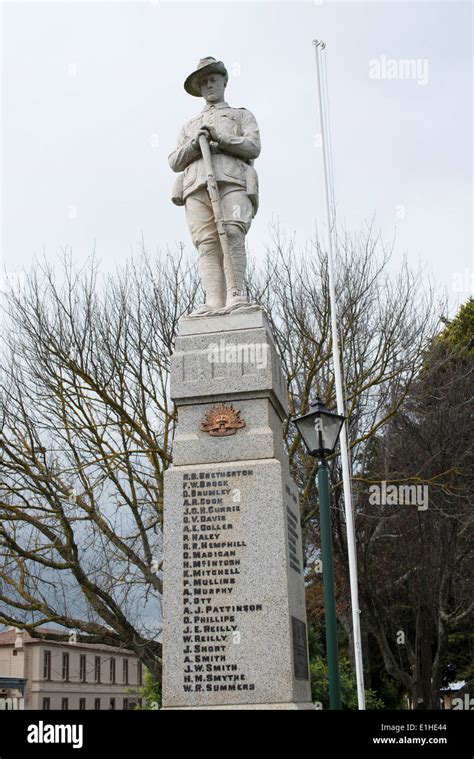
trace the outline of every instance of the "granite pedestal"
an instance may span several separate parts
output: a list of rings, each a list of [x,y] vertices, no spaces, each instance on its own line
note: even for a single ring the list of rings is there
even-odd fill
[[[165,474],[163,641],[163,709],[312,709],[311,703],[299,504],[296,487],[289,475],[288,459],[283,444],[282,425],[287,415],[286,385],[279,357],[263,310],[246,313],[182,319],[171,366],[171,393],[179,414],[173,449],[173,465]],[[214,435],[200,427],[207,413],[222,406],[234,409],[241,423],[230,435]]]

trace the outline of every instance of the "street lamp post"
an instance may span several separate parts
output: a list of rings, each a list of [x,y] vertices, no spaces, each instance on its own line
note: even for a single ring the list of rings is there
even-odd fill
[[[318,458],[319,462],[317,479],[319,498],[321,545],[322,554],[327,657],[329,676],[329,701],[331,710],[340,709],[340,687],[335,596],[334,571],[330,509],[329,477],[326,456],[334,451],[345,418],[328,410],[319,398],[311,405],[308,413],[293,420],[301,436],[309,455]]]

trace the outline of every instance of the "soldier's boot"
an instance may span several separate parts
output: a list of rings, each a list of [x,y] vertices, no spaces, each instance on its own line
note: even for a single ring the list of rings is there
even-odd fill
[[[233,310],[248,304],[248,300],[245,293],[244,286],[246,267],[245,232],[239,226],[227,222],[226,227],[227,236],[231,253],[231,257],[235,286],[234,288],[227,286],[226,309]],[[224,259],[224,270],[226,277],[228,283],[230,279],[229,267]]]
[[[225,292],[225,282],[222,264],[222,254],[218,239],[203,242],[199,246],[199,270],[202,286],[205,292],[205,303],[194,312],[194,314],[210,314],[220,309],[224,306]]]

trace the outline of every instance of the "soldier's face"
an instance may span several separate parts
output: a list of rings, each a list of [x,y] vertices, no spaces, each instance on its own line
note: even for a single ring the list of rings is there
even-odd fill
[[[213,103],[222,101],[224,96],[225,84],[225,77],[221,74],[213,73],[202,77],[199,81],[201,93],[202,97],[208,102]]]

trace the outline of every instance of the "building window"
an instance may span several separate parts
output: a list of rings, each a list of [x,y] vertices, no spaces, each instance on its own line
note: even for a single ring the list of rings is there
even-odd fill
[[[80,682],[86,682],[86,655],[80,655],[80,672],[79,679],[80,677]]]
[[[115,698],[111,698],[110,701],[110,710],[115,710]]]
[[[95,698],[94,705],[94,709],[96,710],[100,710],[101,708],[101,699],[99,698]]]
[[[62,680],[64,681],[68,681],[69,679],[69,653],[63,653],[62,656]]]
[[[68,703],[69,699],[67,698],[62,698],[61,705],[61,710],[68,710]]]
[[[115,684],[116,680],[116,662],[115,658],[111,658],[110,661],[110,683],[111,683]]]
[[[101,656],[95,657],[95,666],[94,670],[95,674],[95,683],[100,683],[101,681],[101,657],[99,657]]]
[[[143,685],[143,675],[142,664],[139,660],[137,663],[137,682],[139,686]]]
[[[79,710],[83,711],[86,710],[86,699],[84,698],[80,698],[79,701]]]
[[[43,660],[43,680],[51,680],[51,651],[45,649]]]
[[[123,682],[124,684],[128,684],[129,680],[129,674],[128,659],[123,659]]]
[[[50,710],[50,699],[49,697],[45,697],[42,702],[43,706],[42,705],[43,710]]]
[[[123,710],[128,710],[129,707],[128,698],[124,698],[123,701]]]

